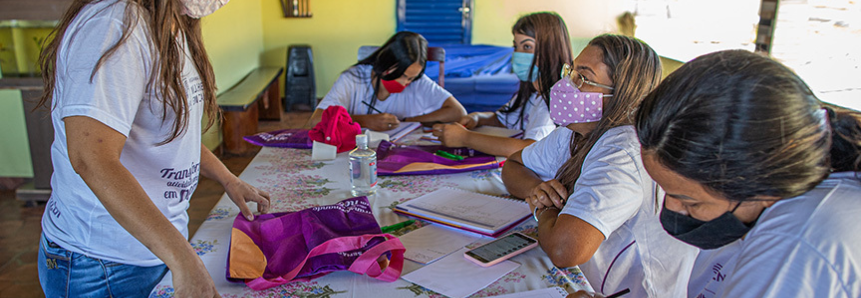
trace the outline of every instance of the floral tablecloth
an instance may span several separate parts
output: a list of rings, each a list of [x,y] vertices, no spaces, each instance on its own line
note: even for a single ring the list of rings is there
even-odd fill
[[[391,283],[384,282],[349,272],[336,272],[310,282],[296,282],[260,291],[255,291],[241,283],[228,282],[225,277],[226,260],[232,224],[240,210],[224,195],[190,241],[210,273],[222,297],[444,297],[439,294],[401,279]],[[310,150],[275,148],[268,147],[262,149],[239,177],[271,194],[271,212],[296,211],[315,206],[331,204],[351,197],[347,153],[338,154],[337,159],[330,161],[312,161]],[[453,187],[493,195],[506,195],[500,169],[494,169],[447,175],[399,176],[378,177],[379,188],[376,194],[368,197],[381,227],[404,221],[405,217],[395,214],[391,209],[398,204],[443,187]],[[471,297],[484,297],[556,286],[561,286],[570,292],[580,289],[592,290],[577,267],[562,269],[554,267],[545,253],[539,248],[510,259],[522,265]],[[169,271],[162,281],[151,293],[149,297],[173,297],[172,277]],[[534,221],[528,220],[513,229],[535,237],[536,226]],[[399,235],[409,232],[429,223],[419,221],[392,234]],[[405,261],[404,274],[420,268],[421,264]],[[480,243],[489,242],[492,238],[482,238]]]

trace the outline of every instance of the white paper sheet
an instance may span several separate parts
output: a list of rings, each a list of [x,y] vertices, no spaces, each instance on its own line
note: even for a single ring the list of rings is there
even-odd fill
[[[402,276],[403,279],[452,298],[461,298],[466,297],[486,287],[492,283],[520,266],[520,264],[507,260],[489,267],[482,267],[464,258],[463,254],[468,250],[463,248],[429,265]]]
[[[465,246],[482,238],[476,234],[456,230],[435,225],[429,225],[403,235],[400,240],[406,248],[405,257],[410,260],[424,264],[430,263],[464,247]]]

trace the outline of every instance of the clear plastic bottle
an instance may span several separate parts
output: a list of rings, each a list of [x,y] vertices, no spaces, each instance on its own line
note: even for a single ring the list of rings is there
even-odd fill
[[[376,152],[368,148],[368,137],[364,134],[360,134],[356,136],[357,148],[353,150],[349,153],[350,165],[350,176],[352,189],[351,192],[353,196],[365,196],[374,194],[376,190],[377,178],[377,163]]]

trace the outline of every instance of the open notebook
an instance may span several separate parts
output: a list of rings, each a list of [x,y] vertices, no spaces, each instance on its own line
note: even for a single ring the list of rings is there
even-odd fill
[[[396,212],[429,220],[457,228],[489,236],[496,237],[522,221],[531,215],[528,205],[522,201],[487,195],[451,188],[442,188],[398,205],[393,209]]]
[[[380,132],[389,135],[389,141],[394,143],[395,142],[411,132],[421,126],[421,122],[401,122],[398,127],[390,130]]]

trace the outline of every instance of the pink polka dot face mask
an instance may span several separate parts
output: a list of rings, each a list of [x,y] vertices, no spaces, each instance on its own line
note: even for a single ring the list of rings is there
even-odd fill
[[[572,123],[596,122],[601,119],[603,110],[603,98],[607,96],[599,92],[581,92],[571,81],[568,77],[564,77],[552,86],[550,93],[550,104],[549,102],[550,115],[555,124],[562,126]]]

